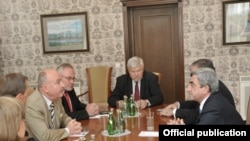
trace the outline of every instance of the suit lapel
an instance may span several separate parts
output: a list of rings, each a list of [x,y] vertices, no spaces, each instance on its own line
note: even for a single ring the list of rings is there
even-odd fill
[[[61,112],[60,114],[60,109],[62,105],[61,104],[61,100],[60,99],[54,102],[55,104],[55,113],[56,119],[56,123],[55,127],[58,128],[60,127],[60,122],[61,114],[60,116]]]
[[[45,116],[43,116],[48,118],[44,119],[48,125],[47,126],[52,129],[53,127],[51,117],[51,115],[46,102],[44,98],[37,89],[37,93],[35,94],[37,94],[37,98],[34,98],[39,100],[35,102],[40,103],[37,105],[44,105],[42,108],[42,109],[44,112]]]
[[[144,76],[145,78],[144,74],[142,80],[141,78],[140,89],[140,98],[143,99],[145,98],[145,93],[146,95],[145,90],[144,88],[146,88],[145,84],[145,80]]]
[[[129,98],[131,95],[132,93],[133,95],[133,89],[132,80],[129,75],[128,73],[127,77],[127,81],[128,79],[127,84],[128,82],[127,87],[127,94],[126,94]]]
[[[75,111],[75,106],[74,108],[75,104],[73,104],[75,101],[75,95],[74,88],[73,90],[68,92],[70,99],[72,107],[72,111]],[[69,108],[69,107],[68,106],[68,108]]]

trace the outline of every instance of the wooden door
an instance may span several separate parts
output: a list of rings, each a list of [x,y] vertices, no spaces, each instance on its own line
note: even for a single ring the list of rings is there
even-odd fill
[[[127,32],[126,59],[127,59],[133,56],[139,56],[143,58],[145,66],[145,70],[156,72],[160,72],[162,75],[162,77],[160,85],[164,95],[164,103],[171,103],[177,100],[184,100],[184,65],[182,40],[182,36],[180,30],[180,23],[179,10],[178,3],[165,4],[149,5],[138,6],[138,2],[136,6],[128,6],[126,10],[127,11],[125,15],[127,17],[125,25],[127,26]]]

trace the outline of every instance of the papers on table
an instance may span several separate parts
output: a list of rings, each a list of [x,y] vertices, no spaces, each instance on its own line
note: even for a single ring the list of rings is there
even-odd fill
[[[96,115],[96,116],[89,117],[89,119],[97,119],[102,117],[103,116],[109,117],[108,116],[110,115],[108,113],[104,112],[104,113]],[[128,115],[124,115],[124,118],[131,118],[138,117],[142,114],[141,113],[137,113],[133,116]]]
[[[124,133],[120,133],[112,135],[109,135],[107,130],[103,130],[102,133],[103,136],[114,137],[124,136],[129,134],[132,132],[127,129],[126,128]]]
[[[87,135],[89,131],[84,131],[78,134],[69,135],[71,136],[69,137],[82,137]]]
[[[98,115],[90,117],[88,118],[92,119],[97,119],[103,116],[108,116],[108,114],[100,114],[102,115]]]
[[[139,134],[140,137],[158,137],[159,135],[158,131],[141,131]]]
[[[124,115],[124,118],[131,118],[138,117],[142,114],[137,112],[136,113],[134,116],[126,115]]]

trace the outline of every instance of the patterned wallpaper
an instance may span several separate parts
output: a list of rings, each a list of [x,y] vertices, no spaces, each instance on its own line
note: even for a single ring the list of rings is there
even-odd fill
[[[222,0],[183,0],[183,15],[184,37],[184,46],[186,81],[187,82],[189,72],[188,69],[188,65],[194,61],[200,58],[210,58],[214,63],[218,77],[226,84],[232,93],[234,97],[237,108],[239,111],[240,93],[239,80],[239,76],[244,75],[250,75],[250,45],[232,45],[222,46],[222,33],[223,27],[222,20],[223,22],[222,11]]]
[[[55,67],[64,62],[70,63],[75,67],[77,81],[81,81],[81,92],[87,91],[87,86],[85,68],[93,66],[104,65],[113,66],[112,79],[112,89],[115,84],[115,78],[120,75],[125,73],[125,60],[123,28],[122,6],[119,0],[12,0],[8,1],[4,0],[0,0],[0,67],[0,74],[1,76],[11,72],[20,72],[29,77],[30,83],[36,83],[39,71],[48,67]],[[90,51],[88,52],[67,53],[53,54],[43,54],[42,39],[41,30],[40,15],[45,14],[68,13],[79,12],[84,11],[88,13],[88,26]]]
[[[86,67],[101,65],[108,65],[114,67],[112,74],[112,89],[115,84],[115,78],[120,75],[125,73],[124,31],[123,22],[122,5],[119,0],[8,0],[0,0],[0,76],[4,75],[11,72],[20,72],[28,76],[32,84],[36,83],[38,72],[42,69],[48,67],[55,67],[64,62],[69,62],[74,66],[76,73],[77,80],[81,82],[81,92],[86,91],[87,87],[85,72]],[[234,45],[222,46],[222,0],[183,0],[183,21],[184,37],[185,73],[186,85],[189,78],[188,66],[195,60],[202,58],[209,58],[213,60],[219,77],[229,88],[233,94],[238,110],[239,108],[239,100],[240,96],[239,87],[239,75],[250,75],[250,49],[249,45]],[[89,52],[51,54],[43,54],[40,18],[41,14],[50,14],[76,12],[85,11],[88,13],[88,20],[90,48]]]

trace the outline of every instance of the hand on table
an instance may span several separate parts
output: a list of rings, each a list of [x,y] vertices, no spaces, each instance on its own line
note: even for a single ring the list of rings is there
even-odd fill
[[[139,106],[140,109],[145,109],[146,108],[148,104],[147,100],[141,99],[136,101],[136,106]]]
[[[81,123],[76,121],[74,118],[73,120],[72,120],[67,124],[66,128],[70,129],[69,130],[69,134],[77,134],[81,132],[82,128]]]
[[[87,103],[86,110],[89,116],[94,116],[98,114],[99,114],[99,106],[95,103],[89,103],[88,105]]]
[[[176,103],[173,103],[167,106],[161,110],[160,115],[169,116],[173,116],[173,110],[178,108],[178,102],[174,102]]]
[[[169,125],[185,125],[184,120],[179,118],[171,120],[170,120],[166,123]]]

